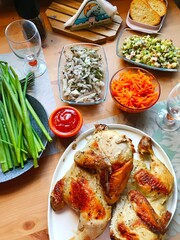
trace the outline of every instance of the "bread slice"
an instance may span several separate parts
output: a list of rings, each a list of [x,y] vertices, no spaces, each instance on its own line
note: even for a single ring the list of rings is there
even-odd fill
[[[130,15],[133,20],[140,23],[146,24],[152,26],[158,25],[160,23],[161,19],[160,15],[150,7],[150,6],[146,0],[133,0],[130,5]]]
[[[158,13],[161,17],[165,15],[167,11],[166,3],[162,0],[147,0],[152,9]]]

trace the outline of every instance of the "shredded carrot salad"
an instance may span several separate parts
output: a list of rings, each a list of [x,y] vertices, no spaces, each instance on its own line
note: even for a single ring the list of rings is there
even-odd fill
[[[112,81],[111,88],[112,93],[118,102],[119,102],[123,105],[130,108],[145,108],[155,102],[158,96],[158,92],[155,90],[157,85],[152,81],[153,77],[140,70],[139,69],[137,73],[133,73],[132,71],[128,71],[123,73],[120,73],[118,77]]]

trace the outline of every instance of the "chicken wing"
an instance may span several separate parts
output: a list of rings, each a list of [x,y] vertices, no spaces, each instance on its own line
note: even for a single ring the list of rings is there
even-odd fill
[[[150,203],[144,195],[140,192],[136,190],[130,190],[126,195],[122,195],[120,200],[117,204],[114,210],[110,228],[110,236],[112,240],[158,240],[162,239],[164,234],[166,230],[166,226],[171,216],[171,214],[166,210],[162,215],[158,215],[153,208]]]

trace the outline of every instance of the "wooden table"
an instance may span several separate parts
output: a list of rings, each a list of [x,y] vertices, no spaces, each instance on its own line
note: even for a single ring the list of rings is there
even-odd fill
[[[51,179],[59,159],[62,153],[58,153],[53,155],[46,157],[40,161],[40,167],[37,169],[33,169],[12,181],[0,184],[0,239],[3,240],[48,240],[47,219],[47,202]],[[77,42],[77,40],[52,32],[51,27],[44,13],[47,8],[50,1],[45,1],[41,8],[42,12],[41,14],[44,20],[47,31],[47,36],[43,50],[47,65],[54,95],[57,106],[63,105],[59,98],[57,75],[57,71],[59,54],[64,44],[75,42]],[[108,91],[107,101],[99,105],[91,107],[78,107],[83,114],[85,124],[93,122],[99,119],[103,119],[121,113],[123,118],[124,114],[117,109],[112,100]],[[180,42],[180,14],[179,10],[173,1],[170,0],[166,19],[163,27],[161,31],[168,33],[170,38],[178,39]],[[0,12],[0,54],[10,52],[7,42],[4,35],[4,31],[7,24],[16,19],[19,18],[12,5],[11,7],[1,7]],[[171,73],[156,71],[151,71],[159,80],[162,90],[161,96],[159,101],[164,100],[167,98],[168,93],[173,86],[179,82],[180,78],[180,73]],[[109,77],[111,77],[115,71],[129,64],[119,59],[115,54],[116,40],[103,44],[106,52],[109,66]],[[117,6],[119,13],[123,20],[123,24],[124,26],[127,13],[129,8],[130,0],[123,1],[116,0],[112,0],[111,3]],[[176,240],[180,239],[180,232],[179,235],[171,238],[172,240]]]

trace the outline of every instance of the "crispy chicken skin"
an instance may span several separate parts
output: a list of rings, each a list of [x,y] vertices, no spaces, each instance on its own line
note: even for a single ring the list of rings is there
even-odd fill
[[[136,190],[130,190],[126,195],[122,195],[121,199],[118,203],[114,211],[110,229],[110,236],[112,240],[157,240],[162,239],[164,234],[166,230],[166,226],[171,216],[171,215],[168,211],[164,211],[162,215],[158,215],[155,211],[150,203],[144,195],[140,192]]]
[[[100,174],[100,179],[105,195],[106,200],[108,204],[112,205],[118,200],[121,193],[125,188],[130,175],[131,171],[133,167],[133,161],[134,147],[131,140],[124,135],[120,134],[116,131],[108,129],[106,125],[101,124],[96,126],[96,129],[91,139],[89,140],[84,148],[76,153],[74,159],[77,165],[90,171],[95,171]]]
[[[76,164],[73,164],[70,170],[66,173],[64,177],[57,182],[51,194],[51,204],[52,208],[56,211],[63,209],[66,204],[79,213],[80,217],[79,218],[78,230],[76,236],[72,239],[77,240],[93,240],[103,232],[107,224],[111,217],[111,208],[106,202],[103,196],[102,188],[101,188],[99,180],[99,176],[96,174],[91,174],[77,166]]]
[[[115,131],[108,129],[106,125],[100,124],[95,126],[96,127],[92,137],[88,140],[86,145],[83,150],[76,152],[73,165],[70,169],[55,185],[50,197],[51,207],[56,211],[63,209],[65,205],[69,205],[74,210],[80,214],[77,235],[70,240],[92,240],[97,238],[104,230],[111,217],[112,208],[110,205],[115,203],[119,199],[120,193],[124,190],[133,167],[133,161],[134,147],[131,140],[124,135],[122,135]]]
[[[166,230],[166,225],[168,222],[171,216],[171,214],[167,211],[160,217],[158,216],[154,210],[151,205],[148,201],[147,198],[142,195],[143,194],[138,191],[133,190],[129,191],[128,196],[132,206],[137,215],[149,230],[159,235],[162,234],[164,234]]]
[[[152,197],[154,199],[163,197],[164,199],[168,198],[172,191],[173,187],[174,179],[172,175],[165,165],[156,157],[153,151],[152,146],[152,142],[151,138],[144,136],[143,136],[139,143],[138,148],[138,150],[141,160],[146,159],[151,161],[149,170],[147,167],[145,167],[140,169],[134,174],[134,178],[137,184],[139,189],[146,195],[148,195],[148,197]]]
[[[171,213],[166,208],[166,200],[170,197],[173,187],[174,178],[167,168],[154,154],[152,146],[152,141],[149,137],[143,136],[138,145],[139,159],[134,160],[134,166],[126,188],[122,194],[121,197],[113,211],[113,215],[110,228],[110,236],[112,240],[158,240],[163,239],[167,225],[171,217]]]

